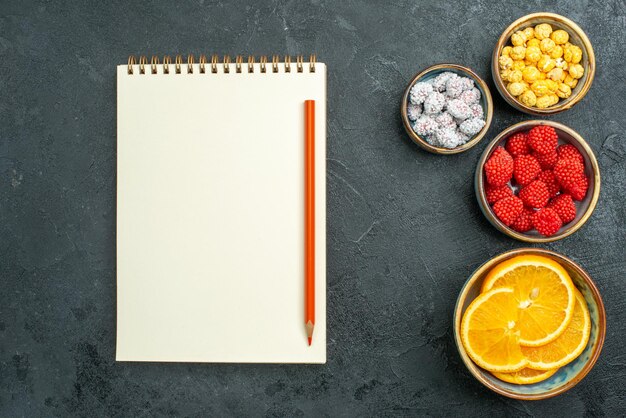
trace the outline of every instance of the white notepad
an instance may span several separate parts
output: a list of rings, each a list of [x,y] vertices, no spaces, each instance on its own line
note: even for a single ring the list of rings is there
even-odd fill
[[[326,65],[316,62],[313,73],[307,62],[300,73],[295,63],[274,65],[268,63],[264,74],[259,63],[254,64],[252,73],[245,62],[238,74],[236,64],[218,64],[214,74],[210,63],[201,74],[200,65],[183,63],[177,75],[175,65],[170,63],[168,75],[163,64],[139,66],[134,64],[130,75],[126,64],[117,67],[117,361],[284,363],[326,363],[326,197],[325,166],[326,136]],[[308,347],[304,322],[304,100],[316,100],[316,321],[312,347]]]

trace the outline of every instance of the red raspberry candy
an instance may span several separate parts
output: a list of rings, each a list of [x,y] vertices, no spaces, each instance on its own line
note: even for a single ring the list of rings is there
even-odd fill
[[[537,179],[545,183],[549,191],[550,197],[554,197],[559,193],[560,189],[560,185],[556,179],[555,175],[554,175],[553,171],[549,170],[545,170],[540,173],[537,177]]]
[[[528,144],[528,136],[525,132],[520,132],[513,135],[508,139],[505,147],[508,152],[514,157],[521,155],[525,155],[531,153]]]
[[[533,228],[532,217],[534,213],[534,210],[530,208],[524,208],[522,212],[516,219],[511,226],[515,231],[522,232],[527,232]]]
[[[545,236],[551,236],[555,234],[560,229],[562,225],[562,221],[558,215],[556,211],[550,208],[542,208],[534,213],[532,217],[533,224],[536,230],[541,234]]]
[[[502,147],[497,147],[484,165],[484,169],[487,182],[489,185],[498,187],[503,186],[509,182],[512,176],[514,165],[513,160],[509,153]]]
[[[563,158],[574,157],[579,160],[584,165],[584,159],[582,155],[574,145],[570,144],[563,144],[565,145],[560,145],[557,149],[559,159]]]
[[[543,171],[544,170],[552,169],[556,163],[558,159],[558,155],[556,151],[551,151],[545,154],[542,154],[535,152],[532,155],[536,158],[540,165]]]
[[[513,192],[511,188],[507,185],[496,187],[490,186],[488,184],[485,190],[487,200],[490,205],[505,197],[513,196]]]
[[[550,198],[550,194],[548,188],[544,182],[536,180],[523,187],[519,193],[519,198],[523,201],[526,206],[534,208],[541,208],[545,206],[548,202]]]
[[[588,188],[589,184],[587,177],[583,176],[577,181],[572,185],[571,185],[566,189],[571,195],[573,199],[579,201],[583,200],[587,193]]]
[[[528,142],[530,148],[539,153],[543,154],[547,154],[557,149],[558,141],[558,136],[556,130],[549,126],[541,125],[533,128],[529,131],[528,136],[529,137]]]
[[[491,157],[498,158],[503,156],[510,155],[502,146],[498,146],[492,153]]]
[[[561,185],[562,187],[567,188],[576,184],[581,178],[585,177],[584,172],[584,165],[579,160],[574,157],[568,157],[566,158],[562,158],[557,161],[553,170],[557,180]]]
[[[493,206],[493,210],[497,218],[501,220],[505,225],[510,226],[517,218],[520,215],[524,208],[522,200],[516,196],[511,196],[498,200]]]
[[[561,219],[563,223],[568,223],[575,219],[576,215],[576,207],[571,195],[565,193],[557,196],[550,201],[547,207],[553,209],[558,215]]]
[[[528,184],[535,179],[540,172],[541,172],[541,168],[537,160],[533,156],[529,155],[522,155],[515,158],[514,163],[514,175],[515,179],[520,185],[524,185]]]

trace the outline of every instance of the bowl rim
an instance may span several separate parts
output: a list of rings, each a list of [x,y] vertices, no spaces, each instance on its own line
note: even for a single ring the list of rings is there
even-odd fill
[[[588,37],[581,27],[573,21],[566,17],[555,13],[545,12],[539,12],[526,15],[517,19],[508,26],[501,34],[493,50],[491,67],[492,77],[497,90],[510,105],[524,113],[541,116],[556,114],[568,110],[583,99],[588,92],[594,79],[596,67],[596,61],[594,51],[591,43]],[[584,76],[584,82],[582,87],[570,101],[561,105],[557,104],[544,109],[540,109],[523,104],[509,93],[500,77],[500,69],[498,63],[500,52],[508,41],[512,33],[513,28],[527,21],[536,18],[543,18],[558,22],[566,26],[580,37],[582,45],[588,56],[588,70]]]
[[[453,332],[457,350],[465,366],[476,379],[486,387],[499,394],[513,399],[526,400],[538,400],[550,398],[565,392],[578,384],[590,371],[594,366],[602,350],[606,334],[606,314],[602,298],[596,285],[590,276],[580,265],[569,258],[556,252],[542,248],[524,247],[500,253],[481,264],[468,278],[461,289],[456,301],[453,317]],[[459,331],[461,320],[461,305],[466,300],[468,291],[472,285],[490,269],[500,261],[522,254],[536,254],[554,257],[562,264],[576,271],[588,286],[598,307],[599,318],[597,343],[591,356],[587,362],[577,375],[560,387],[543,393],[535,394],[518,394],[502,388],[485,379],[478,370],[479,366],[475,365],[463,347]]]
[[[575,232],[583,226],[591,216],[596,206],[599,199],[601,184],[601,179],[599,166],[597,160],[593,151],[581,135],[571,128],[558,122],[546,120],[527,120],[510,126],[501,132],[488,144],[480,158],[477,165],[474,182],[475,186],[475,192],[479,205],[483,214],[494,227],[505,234],[511,237],[521,241],[533,243],[544,243],[556,241],[567,237]],[[484,179],[482,174],[484,165],[488,157],[500,141],[510,135],[510,133],[519,128],[530,128],[541,125],[546,125],[565,132],[575,139],[578,144],[583,148],[589,159],[593,173],[594,180],[594,184],[592,196],[588,206],[584,213],[578,221],[561,232],[549,237],[539,236],[531,236],[514,230],[503,223],[494,215],[486,198]]]
[[[405,129],[410,138],[419,146],[425,150],[435,154],[448,155],[460,153],[465,151],[471,148],[480,142],[486,134],[491,124],[493,116],[493,102],[490,90],[486,82],[471,69],[463,65],[448,63],[440,63],[428,67],[415,75],[408,84],[404,92],[401,102],[401,118]],[[485,124],[481,130],[468,142],[455,148],[450,149],[429,144],[426,140],[413,131],[407,112],[410,90],[416,81],[424,77],[433,71],[451,69],[465,73],[475,81],[479,86],[486,100],[485,119]]]

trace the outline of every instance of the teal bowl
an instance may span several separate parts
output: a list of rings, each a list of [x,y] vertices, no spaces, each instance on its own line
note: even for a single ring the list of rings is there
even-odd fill
[[[463,362],[472,375],[485,386],[497,393],[510,398],[525,400],[537,400],[549,398],[560,394],[570,389],[582,380],[593,367],[599,356],[604,342],[606,330],[606,317],[603,303],[598,290],[591,278],[580,266],[565,256],[548,250],[533,248],[521,248],[501,254],[491,259],[478,268],[465,283],[458,297],[454,313],[454,336],[457,348]],[[550,258],[562,265],[568,272],[574,284],[582,294],[588,306],[591,322],[591,331],[589,341],[586,347],[579,357],[559,370],[549,378],[538,383],[521,385],[504,382],[478,366],[472,361],[462,345],[460,331],[462,316],[469,305],[480,293],[481,286],[486,275],[492,268],[501,262],[513,257],[527,254],[539,255]]]

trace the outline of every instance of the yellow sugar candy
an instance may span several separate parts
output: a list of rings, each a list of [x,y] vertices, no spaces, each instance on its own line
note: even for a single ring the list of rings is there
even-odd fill
[[[549,38],[553,30],[550,24],[544,23],[538,25],[534,27],[535,38],[542,40],[546,38]]]
[[[553,102],[553,98],[549,95],[543,95],[545,96],[538,97],[536,101],[536,107],[540,109],[544,109],[554,104]]]
[[[550,37],[555,43],[559,45],[567,43],[569,39],[569,34],[564,30],[559,30],[561,29],[554,31],[550,36]]]
[[[519,100],[525,105],[527,106],[531,106],[531,107],[536,105],[537,98],[533,91],[531,90],[527,90],[519,96]]]
[[[537,64],[537,68],[541,71],[546,73],[553,69],[555,67],[556,63],[549,55],[544,54],[538,62]]]
[[[533,39],[534,37],[534,28],[532,27],[528,27],[524,29],[523,32],[525,34],[527,42]]]
[[[572,55],[571,59],[571,63],[576,64],[580,62],[582,58],[582,51],[580,47],[573,45],[570,48],[570,50]]]
[[[564,51],[562,46],[558,45],[556,45],[550,52],[549,54],[551,58],[555,59],[560,58],[563,56]]]
[[[561,81],[564,79],[565,73],[561,68],[554,68],[548,73],[547,74],[547,78],[548,78],[555,81]]]
[[[582,50],[577,46],[574,45],[564,46],[564,52],[563,57],[566,61],[571,63],[576,64],[580,62],[582,58]]]
[[[563,99],[569,98],[572,92],[571,89],[568,85],[564,83],[560,83],[556,92],[557,96]]]
[[[530,87],[537,97],[541,97],[549,93],[550,91],[546,82],[548,80],[539,80],[534,82],[533,82]]]
[[[523,46],[525,43],[527,39],[525,33],[521,31],[516,31],[511,37],[511,43],[515,46]]]
[[[541,50],[539,47],[535,46],[528,46],[525,52],[525,56],[526,60],[532,62],[538,62],[542,55]]]
[[[540,47],[541,51],[545,53],[548,53],[552,51],[556,45],[554,41],[553,40],[549,38],[544,38],[546,39],[541,40]]]
[[[499,63],[500,69],[504,70],[507,69],[511,68],[513,65],[513,59],[508,56],[501,56],[498,61]]]
[[[571,76],[576,79],[579,79],[583,77],[584,73],[584,68],[579,64],[574,64],[569,67],[568,71],[570,75]]]
[[[569,47],[565,46],[564,49],[563,59],[567,62],[571,62],[572,56],[571,46]]]
[[[508,81],[513,82],[521,82],[523,79],[522,71],[520,70],[511,70],[508,76]]]
[[[513,69],[522,70],[526,67],[524,60],[514,60],[513,63],[512,67]]]
[[[570,87],[572,89],[574,89],[576,86],[578,82],[579,81],[571,76],[572,75],[567,74],[564,80],[563,79],[563,83]]]
[[[548,88],[551,93],[555,93],[558,89],[559,83],[556,82],[556,81],[549,79],[544,80]]]
[[[523,46],[514,46],[510,54],[510,57],[514,60],[522,60],[525,58],[526,48]]]
[[[540,45],[540,40],[535,38],[528,40],[526,46],[529,47],[533,46],[539,47]]]
[[[582,52],[581,48],[571,43],[569,33],[562,29],[555,29],[548,23],[542,23],[532,27],[527,27],[512,34],[510,38],[511,45],[505,46],[502,50],[499,58],[500,74],[508,92],[526,106],[544,109],[570,97],[580,78],[584,76],[584,67],[579,64],[582,59]]]
[[[531,83],[539,79],[540,75],[539,71],[536,67],[528,66],[529,67],[525,67],[522,71],[523,80],[528,83]]]
[[[525,87],[523,83],[519,82],[513,82],[508,84],[507,89],[511,95],[515,96],[519,96],[521,94],[525,91]]]
[[[555,93],[551,93],[551,94],[547,95],[552,98],[552,103],[553,105],[558,103],[559,102],[559,98]]]

